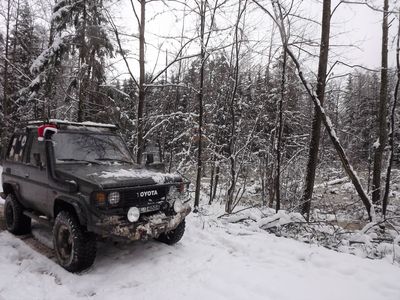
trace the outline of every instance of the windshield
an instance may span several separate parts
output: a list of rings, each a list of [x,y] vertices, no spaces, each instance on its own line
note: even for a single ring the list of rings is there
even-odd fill
[[[126,146],[120,137],[116,135],[100,134],[96,133],[64,132],[60,132],[53,135],[52,140],[53,140],[56,163],[74,162],[83,163],[87,162],[100,164],[102,162],[108,162],[133,163],[132,159]]]

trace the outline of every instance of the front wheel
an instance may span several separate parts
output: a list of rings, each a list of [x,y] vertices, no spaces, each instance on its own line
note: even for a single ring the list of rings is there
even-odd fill
[[[173,230],[162,234],[156,239],[159,241],[169,245],[172,245],[176,243],[181,240],[185,231],[185,220],[184,220]]]
[[[4,210],[4,216],[6,224],[7,230],[12,233],[16,235],[28,234],[31,230],[31,219],[23,214],[23,206],[21,205],[13,194],[9,194],[6,199]]]
[[[86,231],[79,223],[74,214],[66,211],[62,211],[57,215],[53,229],[53,241],[54,247],[59,264],[68,271],[73,272],[80,272],[90,267],[94,262],[96,255],[96,242],[94,234],[86,232]]]

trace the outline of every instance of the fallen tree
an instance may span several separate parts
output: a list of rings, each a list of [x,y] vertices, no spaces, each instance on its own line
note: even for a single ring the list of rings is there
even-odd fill
[[[359,178],[351,165],[347,155],[337,136],[332,123],[321,104],[316,93],[308,82],[303,73],[302,68],[298,60],[291,50],[288,43],[286,43],[287,37],[284,19],[282,12],[282,8],[279,0],[271,0],[274,13],[273,14],[267,9],[255,0],[253,0],[261,9],[269,15],[277,26],[279,30],[284,49],[295,65],[300,79],[303,85],[314,104],[315,109],[320,116],[323,124],[336,151],[339,157],[343,167],[346,173],[350,179],[367,211],[368,215],[370,221],[375,221],[375,212],[372,203],[364,189]]]

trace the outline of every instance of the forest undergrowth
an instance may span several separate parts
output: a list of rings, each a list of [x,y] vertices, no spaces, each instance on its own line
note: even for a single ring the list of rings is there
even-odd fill
[[[367,214],[353,186],[339,169],[332,169],[320,173],[317,181],[313,200],[312,213],[308,222],[299,212],[300,201],[282,199],[283,209],[277,212],[275,208],[264,205],[261,201],[260,187],[258,180],[251,180],[239,203],[232,214],[223,213],[224,193],[222,188],[214,204],[208,205],[203,205],[199,213],[206,216],[216,213],[218,219],[228,223],[239,223],[251,230],[263,230],[277,236],[294,239],[305,243],[316,244],[340,252],[348,253],[371,259],[386,259],[392,262],[400,263],[400,169],[393,169],[393,178],[386,218],[381,218],[381,209],[376,205],[377,221],[370,222]],[[208,190],[207,177],[203,182],[202,199],[205,203],[208,199]],[[368,183],[368,172],[363,172],[359,175],[364,183]]]

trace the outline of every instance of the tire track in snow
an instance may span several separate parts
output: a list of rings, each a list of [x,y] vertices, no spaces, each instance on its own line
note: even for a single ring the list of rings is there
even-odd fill
[[[55,255],[54,251],[53,250],[42,243],[32,234],[29,234],[25,235],[15,236],[13,237],[17,238],[22,241],[26,244],[31,248],[37,252],[56,262]],[[6,231],[6,228],[4,216],[4,206],[0,204],[0,232],[2,231]]]

